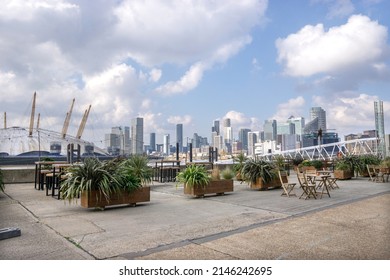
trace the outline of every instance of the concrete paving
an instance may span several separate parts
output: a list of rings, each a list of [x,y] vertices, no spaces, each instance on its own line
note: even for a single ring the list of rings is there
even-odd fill
[[[204,198],[195,198],[183,194],[183,187],[174,183],[153,183],[150,202],[139,204],[135,207],[124,206],[107,208],[103,210],[81,208],[80,202],[72,203],[46,196],[45,191],[34,190],[34,185],[30,183],[6,185],[6,192],[0,195],[0,228],[13,227],[21,228],[21,236],[0,240],[0,260],[81,260],[85,259],[142,260],[175,260],[206,259],[210,260],[289,259],[329,259],[334,260],[347,259],[390,260],[390,182],[374,183],[365,178],[355,178],[351,180],[337,182],[340,189],[330,190],[331,197],[325,196],[321,199],[304,200],[297,197],[281,197],[281,189],[265,191],[251,190],[246,183],[235,182],[234,192],[219,196],[210,195]],[[296,176],[292,174],[289,181],[296,181]],[[300,195],[301,191],[298,187],[295,192]]]

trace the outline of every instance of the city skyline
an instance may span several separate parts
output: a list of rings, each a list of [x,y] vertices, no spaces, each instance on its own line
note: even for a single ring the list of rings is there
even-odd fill
[[[71,100],[76,100],[67,134],[75,136],[85,109],[92,105],[82,138],[104,148],[105,136],[114,126],[131,126],[131,120],[138,117],[144,118],[144,142],[148,142],[150,133],[156,133],[156,143],[162,143],[164,135],[170,134],[172,143],[177,124],[183,124],[183,142],[195,133],[211,141],[211,127],[214,121],[229,118],[235,139],[242,128],[260,131],[265,121],[274,119],[285,123],[290,116],[310,118],[309,108],[322,107],[327,113],[326,126],[338,132],[340,136],[375,129],[374,101],[383,100],[385,133],[390,133],[390,114],[385,114],[390,106],[390,86],[389,1],[371,0],[305,0],[291,2],[258,0],[209,2],[157,1],[129,1],[89,3],[75,0],[10,1],[0,0],[2,4],[0,26],[0,86],[0,110],[7,113],[7,126],[28,126],[33,92],[37,92],[37,112],[41,116],[40,127],[60,132]],[[1,114],[0,121],[6,118]]]

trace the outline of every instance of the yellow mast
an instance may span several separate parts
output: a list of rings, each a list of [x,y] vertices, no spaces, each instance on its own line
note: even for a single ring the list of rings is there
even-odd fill
[[[84,115],[80,124],[76,137],[77,139],[81,139],[81,137],[85,127],[85,125],[87,121],[91,107],[91,105],[88,106],[90,107],[86,110],[85,111]]]
[[[75,100],[74,98],[72,101],[71,107],[69,113],[68,111],[65,119],[64,124],[62,131],[62,138],[64,139],[66,136],[69,125],[72,112]]]
[[[40,121],[40,113],[38,113],[37,125],[36,129],[38,130],[39,129]]]
[[[34,92],[33,102],[32,106],[32,110],[30,119],[29,136],[30,137],[32,137],[33,129],[34,120],[35,110],[36,96],[36,92]]]

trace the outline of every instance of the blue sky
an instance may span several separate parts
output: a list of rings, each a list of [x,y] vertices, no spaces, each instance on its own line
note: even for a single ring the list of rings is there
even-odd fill
[[[389,31],[390,21],[390,0],[320,0],[272,1],[258,0],[232,1],[116,1],[16,0],[12,1],[0,0],[0,110],[7,113],[7,126],[28,127],[33,93],[37,92],[37,112],[41,114],[40,126],[60,132],[73,98],[76,100],[68,133],[75,136],[85,109],[92,105],[83,138],[103,147],[104,135],[114,126],[129,126],[133,117],[144,117],[145,143],[150,132],[156,132],[157,142],[162,142],[163,134],[170,134],[175,140],[175,124],[184,123],[184,137],[192,137],[194,132],[210,139],[212,122],[216,119],[231,118],[235,138],[240,128],[261,129],[266,118],[284,121],[291,115],[304,117],[308,120],[310,106],[322,106],[327,112],[328,128],[335,129],[341,136],[375,128],[373,102],[379,99],[384,101],[385,133],[390,133],[390,65]]]

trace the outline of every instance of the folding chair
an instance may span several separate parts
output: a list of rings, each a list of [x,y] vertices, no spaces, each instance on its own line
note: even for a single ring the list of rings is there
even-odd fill
[[[333,189],[339,188],[338,183],[337,185],[337,181],[338,179],[333,176],[332,175],[329,179],[328,177],[329,187]]]
[[[318,175],[316,170],[309,169],[302,172],[305,174],[310,176],[308,177],[306,177],[306,179],[309,183],[314,184],[315,184],[316,176]]]
[[[377,179],[377,175],[375,171],[375,165],[367,165],[367,169],[370,179],[369,177],[369,181],[371,181],[375,182]]]
[[[286,171],[281,171],[279,170],[278,172],[280,181],[283,189],[281,196],[286,195],[287,197],[292,196],[296,196],[294,189],[296,183],[289,183],[288,180],[288,175]],[[283,181],[283,177],[287,178],[287,182],[285,182]]]
[[[316,185],[308,181],[304,173],[302,173],[298,172],[297,175],[299,184],[303,191],[303,192],[299,198],[303,198],[307,199],[312,197],[316,199]]]

